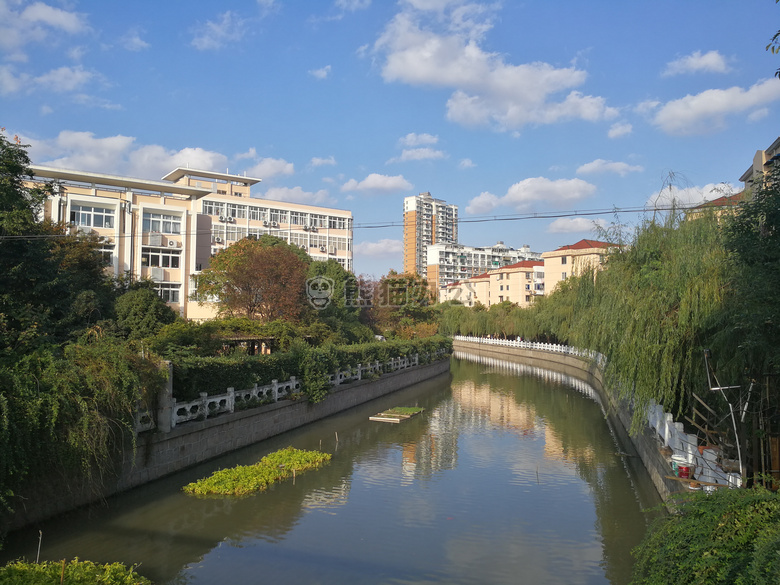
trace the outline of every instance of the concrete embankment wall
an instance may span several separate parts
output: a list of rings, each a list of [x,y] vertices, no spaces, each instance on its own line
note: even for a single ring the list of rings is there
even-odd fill
[[[96,492],[94,486],[65,484],[53,480],[52,485],[38,486],[38,492],[16,502],[16,513],[3,529],[14,530],[54,516],[143,484],[312,422],[429,379],[449,373],[450,360],[447,358],[430,364],[413,367],[386,374],[375,380],[363,380],[336,387],[322,403],[312,404],[307,401],[285,401],[178,426],[168,433],[150,432],[139,435],[135,451],[127,448],[121,472],[116,480],[109,481]]]
[[[641,432],[632,436],[629,432],[632,415],[629,405],[617,399],[614,393],[605,388],[603,375],[600,369],[592,360],[572,355],[529,349],[454,340],[453,350],[491,357],[557,371],[587,382],[598,392],[605,411],[607,422],[612,430],[623,452],[627,454],[626,462],[629,467],[642,466],[648,473],[658,494],[666,502],[671,494],[683,490],[683,484],[665,478],[672,473],[666,457],[660,452],[661,443],[655,431],[646,425]]]

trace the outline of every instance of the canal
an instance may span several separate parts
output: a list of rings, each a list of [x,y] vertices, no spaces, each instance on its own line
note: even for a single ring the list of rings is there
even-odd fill
[[[450,374],[414,386],[384,398],[131,491],[107,502],[10,535],[0,559],[36,559],[40,543],[40,560],[83,559],[139,565],[137,571],[160,585],[242,583],[369,584],[624,584],[631,580],[631,550],[643,537],[651,514],[642,511],[660,504],[649,479],[616,442],[590,387],[558,374],[491,360],[481,364],[464,355],[453,359]],[[254,462],[267,453],[287,446],[331,452],[331,464],[251,497],[199,499],[182,494],[181,486],[221,468]],[[399,425],[368,421],[370,415],[395,405],[424,407],[425,412]]]

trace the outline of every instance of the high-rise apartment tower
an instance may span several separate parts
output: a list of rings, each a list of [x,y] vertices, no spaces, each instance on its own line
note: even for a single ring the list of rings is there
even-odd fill
[[[415,273],[427,278],[427,246],[438,243],[451,244],[458,243],[458,210],[457,206],[432,197],[429,191],[415,196],[405,197],[404,202],[403,271],[410,273]]]

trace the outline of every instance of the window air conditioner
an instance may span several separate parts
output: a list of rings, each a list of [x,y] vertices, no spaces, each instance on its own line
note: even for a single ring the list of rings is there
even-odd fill
[[[175,248],[179,246],[179,244],[177,241],[173,240],[168,240],[168,247],[173,248]]]
[[[322,252],[326,252],[326,247],[324,246],[320,246],[319,249]]]
[[[222,242],[222,238],[218,236],[214,238],[215,243],[220,243]]]
[[[264,220],[263,222],[263,226],[266,227],[268,227],[269,223],[267,220]]]
[[[279,225],[278,222],[274,221],[271,222],[271,227],[276,228],[278,228]]]
[[[226,220],[225,216],[224,215],[220,215],[219,217],[219,221],[221,222],[225,222]]]

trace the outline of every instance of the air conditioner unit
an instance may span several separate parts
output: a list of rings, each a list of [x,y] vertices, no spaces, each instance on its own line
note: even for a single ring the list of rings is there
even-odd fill
[[[224,215],[220,215],[219,217],[219,221],[221,222],[225,222],[226,220],[225,216]]]
[[[326,247],[324,246],[320,246],[319,249],[322,252],[326,252]]]
[[[218,236],[214,238],[215,243],[222,243],[222,238]]]
[[[278,228],[279,225],[278,222],[274,221],[271,222],[271,227],[276,228]]]
[[[302,229],[304,230],[302,231],[309,231],[309,227],[305,225],[304,225]]]
[[[231,216],[232,217],[227,217],[226,220],[230,223],[235,223],[235,218]]]
[[[168,240],[168,247],[172,248],[176,248],[179,247],[179,243],[177,241],[173,240]]]
[[[331,252],[329,253],[332,255],[336,255],[337,253],[337,248],[332,248]]]
[[[313,232],[318,232],[317,227],[313,226],[311,226],[310,229]]]
[[[306,245],[302,245],[299,247],[303,250],[306,250],[307,249]]]
[[[266,227],[268,227],[269,223],[267,220],[264,220],[263,222],[263,226]]]

